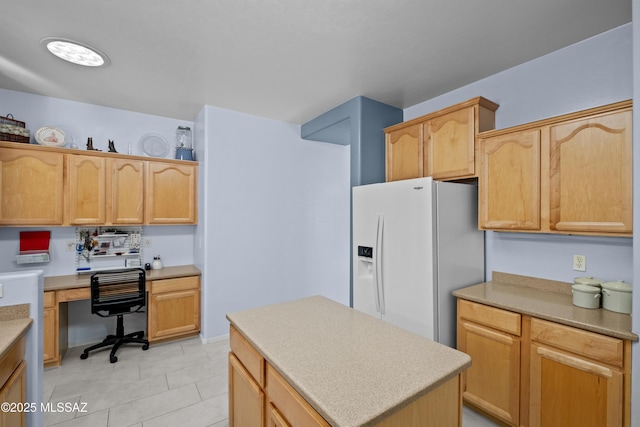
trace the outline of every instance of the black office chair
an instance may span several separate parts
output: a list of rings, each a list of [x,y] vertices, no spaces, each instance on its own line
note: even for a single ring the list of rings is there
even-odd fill
[[[124,335],[123,314],[140,312],[146,304],[145,281],[145,271],[141,269],[127,269],[97,272],[91,275],[91,307],[92,313],[104,317],[117,316],[116,335],[108,335],[101,343],[85,348],[80,358],[87,359],[89,351],[108,346],[113,346],[110,355],[110,363],[117,362],[116,352],[123,343],[136,343],[143,344],[142,350],[149,349],[149,340],[143,339],[144,331],[140,331]]]

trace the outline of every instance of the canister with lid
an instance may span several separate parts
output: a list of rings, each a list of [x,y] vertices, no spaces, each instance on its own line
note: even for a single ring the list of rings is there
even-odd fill
[[[631,314],[632,308],[632,288],[631,284],[620,281],[608,282],[602,284],[602,302],[603,308],[612,311],[622,313]]]
[[[573,300],[573,304],[579,307],[594,309],[600,308],[601,291],[599,287],[582,284],[573,284],[572,287]]]

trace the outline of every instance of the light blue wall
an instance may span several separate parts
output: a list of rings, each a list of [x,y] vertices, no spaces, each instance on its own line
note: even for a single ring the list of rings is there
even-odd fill
[[[203,245],[196,252],[196,265],[206,270],[204,282],[203,303],[204,310],[202,335],[206,341],[229,333],[225,313],[278,302],[319,294],[345,304],[349,304],[349,147],[304,140],[300,138],[300,126],[207,106],[196,118],[196,155],[203,160],[200,190],[201,214],[196,234],[196,246]]]
[[[496,113],[496,128],[503,128],[575,111],[632,98],[632,25],[628,24],[448,93],[405,110],[405,120],[481,95],[501,105]],[[632,282],[632,238],[616,238],[565,236],[486,232],[486,263],[488,280],[493,270],[571,282],[574,277],[586,274],[572,270],[572,259],[574,254],[587,255],[587,274],[607,280],[624,280]]]

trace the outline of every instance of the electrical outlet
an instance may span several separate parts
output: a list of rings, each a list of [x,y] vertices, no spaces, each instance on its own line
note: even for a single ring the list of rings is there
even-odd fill
[[[148,247],[147,248],[151,246],[152,244],[152,242],[150,238],[145,238],[143,241],[144,247]]]
[[[585,272],[586,270],[586,256],[582,255],[574,255],[573,258],[573,270],[576,271],[580,271]]]
[[[68,240],[65,242],[66,246],[66,250],[67,252],[71,252],[75,251],[76,246],[76,242],[72,240]]]

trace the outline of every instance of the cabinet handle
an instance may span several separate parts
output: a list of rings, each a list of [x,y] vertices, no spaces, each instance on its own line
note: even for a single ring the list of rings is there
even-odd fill
[[[579,358],[542,347],[537,347],[537,352],[540,356],[565,365],[590,373],[610,379],[613,377],[613,373],[611,369],[605,367],[594,363],[589,362]]]
[[[514,341],[512,337],[504,333],[493,331],[482,327],[467,323],[463,323],[463,327],[468,331],[477,335],[508,345],[512,345]]]

